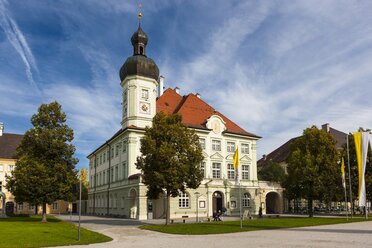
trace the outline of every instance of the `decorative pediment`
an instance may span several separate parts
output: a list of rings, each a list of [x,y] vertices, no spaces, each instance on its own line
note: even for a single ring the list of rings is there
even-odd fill
[[[242,161],[246,162],[250,162],[253,160],[247,155],[246,155],[242,157],[241,156],[240,161],[241,161],[244,162]]]
[[[208,154],[207,153],[203,151],[202,153],[204,158],[208,158]]]
[[[226,156],[226,160],[233,160],[233,156],[235,155],[231,154],[228,154],[230,155]]]
[[[216,153],[209,157],[212,159],[215,160],[223,160],[223,156],[217,152],[218,153]]]
[[[224,131],[226,130],[226,123],[220,116],[216,115],[212,115],[211,117],[207,119],[207,123],[206,124],[207,128],[212,129],[212,130],[215,134],[219,134]]]

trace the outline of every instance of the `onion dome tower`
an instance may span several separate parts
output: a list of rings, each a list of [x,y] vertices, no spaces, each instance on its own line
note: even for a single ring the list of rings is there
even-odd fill
[[[146,56],[146,46],[148,42],[148,35],[141,29],[140,21],[142,16],[141,11],[138,15],[139,22],[139,26],[136,32],[135,31],[131,38],[131,42],[133,47],[133,56],[128,57],[122,66],[119,73],[123,92],[122,111],[122,129],[132,126],[143,128],[152,125],[152,119],[156,113],[156,97],[159,75],[159,71],[158,67],[154,61]]]

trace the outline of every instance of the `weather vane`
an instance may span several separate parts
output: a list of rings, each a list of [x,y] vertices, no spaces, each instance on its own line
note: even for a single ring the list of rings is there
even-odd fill
[[[138,15],[139,26],[141,26],[142,13],[141,9],[142,11],[142,5],[140,2],[138,5],[139,10]]]

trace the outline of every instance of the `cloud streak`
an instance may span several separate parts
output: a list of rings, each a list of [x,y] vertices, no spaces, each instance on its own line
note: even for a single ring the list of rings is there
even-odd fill
[[[38,68],[35,59],[26,39],[22,32],[13,18],[6,7],[7,3],[6,0],[0,0],[0,25],[4,31],[9,41],[12,45],[21,58],[25,66],[25,72],[29,81],[34,87],[38,89],[38,87],[34,79],[33,70],[38,72]]]

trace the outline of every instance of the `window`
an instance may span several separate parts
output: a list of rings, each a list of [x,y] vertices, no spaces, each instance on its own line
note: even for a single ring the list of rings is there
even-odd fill
[[[118,175],[119,173],[118,166],[115,166],[115,181],[118,181]]]
[[[212,166],[212,177],[215,178],[221,178],[221,164],[219,163],[213,163]]]
[[[18,203],[18,210],[22,211],[23,209],[23,203]]]
[[[13,171],[14,169],[14,165],[8,165],[8,171]]]
[[[227,167],[227,173],[228,179],[235,179],[235,170],[233,164],[228,164]]]
[[[235,152],[235,143],[233,142],[227,142],[227,152]]]
[[[149,96],[149,91],[146,89],[142,89],[141,94],[141,98],[145,100],[148,100]]]
[[[117,208],[117,194],[115,194],[114,197],[114,206],[112,207]]]
[[[53,211],[54,210],[58,210],[58,203],[56,202],[54,202],[52,206]]]
[[[103,155],[103,163],[107,162],[106,161],[106,152],[104,152]]]
[[[201,162],[200,169],[202,173],[204,179],[205,175],[205,168],[206,162]]]
[[[241,144],[241,153],[244,154],[249,154],[249,144]]]
[[[2,181],[0,181],[0,192],[2,192]]]
[[[248,193],[244,193],[242,200],[242,206],[245,207],[249,207],[250,205],[250,195]]]
[[[199,139],[200,147],[203,149],[207,148],[206,147],[205,143],[205,139],[204,138],[201,138]]]
[[[121,144],[117,144],[116,146],[116,150],[115,155],[117,157],[119,153],[120,145]]]
[[[123,196],[121,199],[121,208],[123,209],[125,205],[125,199]]]
[[[100,161],[99,164],[102,164],[102,155],[101,153],[99,160]]]
[[[102,175],[103,174],[99,173],[99,178],[98,182],[100,182],[97,184],[102,185]]]
[[[35,206],[33,203],[30,203],[29,206],[29,210],[34,210]]]
[[[242,165],[242,170],[241,175],[242,173],[242,179],[249,179],[249,165]]]
[[[111,168],[111,173],[110,171],[111,175],[111,182],[115,181],[114,180],[114,168]]]
[[[3,165],[0,165],[0,171],[3,171],[4,167]]]
[[[123,102],[126,102],[127,100],[127,91],[124,91],[123,96]]]
[[[107,183],[111,182],[110,181],[110,171],[108,168],[107,173]]]
[[[108,148],[107,153],[107,161],[109,161],[110,155],[110,150]]]
[[[123,150],[122,148],[123,153],[125,153],[127,149],[127,144],[124,140],[123,142]]]
[[[114,147],[112,147],[111,150],[111,158],[115,157],[114,156]]]
[[[186,193],[181,192],[179,196],[179,208],[189,208],[189,195]]]
[[[221,141],[217,140],[212,140],[212,150],[215,151],[221,151]]]

